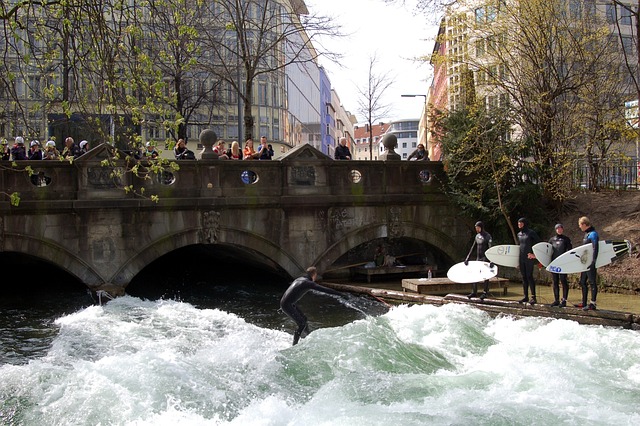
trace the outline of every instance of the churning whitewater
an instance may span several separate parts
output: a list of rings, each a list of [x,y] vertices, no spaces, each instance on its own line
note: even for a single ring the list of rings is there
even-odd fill
[[[293,348],[290,325],[284,318],[280,329],[251,324],[235,314],[216,309],[200,309],[188,303],[167,300],[147,301],[126,295],[101,306],[91,306],[56,319],[57,334],[44,355],[21,364],[0,365],[0,423],[11,425],[400,425],[480,425],[585,424],[640,425],[640,332],[582,325],[570,321],[536,318],[491,317],[471,306],[450,304],[439,307],[426,305],[398,306],[379,316],[365,316],[342,325],[317,329]]]

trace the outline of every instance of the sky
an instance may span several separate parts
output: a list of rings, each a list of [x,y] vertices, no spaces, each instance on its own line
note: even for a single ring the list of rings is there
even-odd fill
[[[368,77],[369,58],[375,54],[378,62],[374,67],[374,74],[379,75],[388,74],[392,84],[384,93],[383,102],[391,107],[390,115],[386,120],[419,118],[426,98],[421,96],[413,98],[400,97],[404,94],[414,94],[427,95],[432,75],[432,69],[428,64],[422,64],[411,59],[420,56],[427,56],[432,53],[437,32],[437,27],[429,23],[425,16],[415,16],[410,8],[386,5],[382,0],[305,0],[310,13],[335,17],[344,32],[350,34],[347,38],[336,40],[324,40],[323,45],[344,55],[341,67],[321,59],[320,63],[326,70],[332,86],[336,91],[345,109],[356,115],[359,122],[365,122],[364,116],[358,112],[358,100],[363,100],[357,89],[365,87]]]

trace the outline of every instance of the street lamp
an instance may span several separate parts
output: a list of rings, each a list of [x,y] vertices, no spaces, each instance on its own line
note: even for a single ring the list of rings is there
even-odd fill
[[[415,98],[416,97],[423,97],[424,99],[424,103],[422,115],[424,115],[424,145],[428,152],[427,139],[427,133],[428,129],[427,122],[427,95],[421,94],[402,94],[401,97]]]
[[[241,90],[242,84],[241,80],[240,55],[240,35],[238,30],[233,22],[228,22],[226,25],[226,30],[235,32],[236,38],[236,59],[237,73],[236,77],[237,91],[237,115],[238,139],[242,145],[242,141],[244,140],[244,136],[242,133],[242,124],[243,119],[242,114],[242,105]]]

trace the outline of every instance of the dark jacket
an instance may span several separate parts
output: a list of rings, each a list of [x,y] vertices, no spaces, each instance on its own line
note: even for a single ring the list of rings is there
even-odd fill
[[[429,159],[426,149],[420,150],[421,149],[417,149],[411,153],[408,158],[408,160],[410,160],[415,157],[418,161],[422,160],[423,161],[428,161]]]
[[[29,160],[28,159],[26,152],[25,146],[21,144],[15,144],[11,149],[11,156],[13,161],[25,160]]]
[[[352,156],[348,147],[346,146],[338,145],[338,147],[336,147],[334,158],[337,160],[348,160],[352,158]]]

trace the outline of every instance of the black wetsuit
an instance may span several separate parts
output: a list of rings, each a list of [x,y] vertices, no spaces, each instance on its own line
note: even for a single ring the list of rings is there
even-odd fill
[[[479,261],[489,262],[485,254],[487,250],[491,247],[492,239],[491,235],[487,232],[481,227],[481,231],[475,235],[476,253],[476,260]],[[489,291],[489,280],[485,280],[483,290],[486,295]],[[472,285],[472,294],[476,295],[477,291],[478,282],[474,282]]]
[[[552,261],[564,253],[572,249],[572,244],[570,238],[569,238],[563,234],[555,234],[548,242],[552,245],[553,251],[551,258]],[[569,286],[568,285],[567,274],[552,273],[553,287],[555,302],[559,302],[559,283],[562,283],[563,294],[562,298],[565,302],[568,297]]]
[[[535,301],[536,295],[535,281],[533,275],[534,267],[537,261],[536,259],[529,259],[528,254],[533,253],[532,247],[540,241],[538,234],[526,225],[519,231],[517,235],[519,243],[519,266],[522,277],[524,297],[523,302],[529,297],[529,288],[531,292],[532,301]]]
[[[342,296],[342,294],[332,289],[320,285],[311,280],[307,274],[294,280],[281,298],[280,305],[282,311],[295,321],[298,327],[294,334],[293,346],[297,344],[303,332],[307,327],[307,318],[295,304],[309,291],[313,290],[335,295]]]
[[[582,303],[583,307],[587,307],[587,301],[589,288],[587,285],[587,281],[589,282],[591,290],[591,301],[588,303],[592,303],[595,305],[597,294],[597,277],[595,265],[599,251],[599,236],[594,227],[592,226],[585,230],[585,235],[583,240],[583,244],[591,243],[593,247],[593,261],[588,270],[581,273],[580,280],[580,284],[582,288]]]

